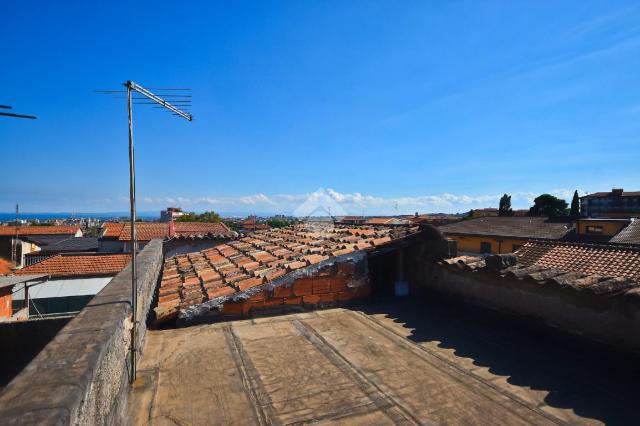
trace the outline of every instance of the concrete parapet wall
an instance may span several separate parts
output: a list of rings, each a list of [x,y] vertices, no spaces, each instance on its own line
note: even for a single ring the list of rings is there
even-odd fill
[[[55,337],[0,394],[0,417],[2,424],[69,424],[90,425],[122,423],[129,386],[131,327],[131,264],[120,273],[72,320]],[[142,348],[146,330],[146,315],[153,297],[162,264],[162,241],[154,240],[137,256],[138,284],[138,319],[137,348]]]
[[[600,294],[587,290],[581,290],[549,282],[531,279],[520,279],[491,270],[477,270],[473,271],[442,265],[430,265],[426,278],[421,283],[423,288],[461,298],[477,304],[542,321],[551,326],[595,340],[640,353],[640,288],[612,294]]]

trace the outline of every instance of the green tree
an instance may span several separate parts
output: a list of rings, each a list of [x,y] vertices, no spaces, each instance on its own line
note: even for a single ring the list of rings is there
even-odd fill
[[[572,200],[570,210],[570,216],[575,217],[579,216],[579,199],[578,192],[579,191],[575,190]]]
[[[566,201],[549,194],[543,194],[534,199],[534,205],[529,210],[529,216],[547,216],[551,217],[566,216],[568,212],[567,209],[568,205]]]
[[[267,219],[267,224],[272,228],[282,228],[290,225],[292,223],[286,220],[274,219],[269,219],[268,221]]]
[[[513,211],[511,207],[511,196],[510,196],[505,193],[500,199],[499,204],[499,216],[513,216]]]
[[[221,220],[220,215],[213,211],[206,211],[201,214],[197,214],[193,212],[188,212],[176,219],[177,222],[220,222]]]
[[[179,217],[174,221],[179,222],[195,222],[197,221],[197,217],[196,213],[192,212],[188,212]]]
[[[220,222],[221,220],[220,215],[217,213],[213,211],[205,211],[205,212],[200,215],[199,214],[198,221],[201,222]]]

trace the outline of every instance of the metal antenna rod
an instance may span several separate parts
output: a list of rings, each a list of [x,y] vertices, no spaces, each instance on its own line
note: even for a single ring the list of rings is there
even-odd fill
[[[30,115],[19,114],[7,112],[0,112],[0,116],[19,118],[36,119],[37,117]],[[0,109],[13,109],[13,107],[8,105],[0,105]]]
[[[133,111],[132,92],[136,92],[142,95],[169,110],[175,115],[180,116],[192,122],[192,116],[132,81],[128,81],[124,84],[127,90],[128,124],[129,148],[130,190],[130,217],[131,239],[131,251],[132,255],[131,266],[132,285],[131,292],[132,319],[131,342],[131,363],[130,382],[133,383],[136,379],[136,337],[138,312],[137,301],[137,291],[138,293],[136,259],[138,246],[137,242],[136,221],[135,169],[134,147],[133,140],[133,128],[132,117]]]
[[[131,353],[131,369],[130,380],[132,384],[136,379],[136,355],[137,301],[137,270],[136,266],[137,244],[137,239],[135,223],[136,219],[135,182],[135,167],[133,137],[132,114],[132,89],[128,84],[127,89],[128,121],[129,151],[130,185],[130,230],[132,259],[131,263],[132,285],[131,303],[132,309]]]

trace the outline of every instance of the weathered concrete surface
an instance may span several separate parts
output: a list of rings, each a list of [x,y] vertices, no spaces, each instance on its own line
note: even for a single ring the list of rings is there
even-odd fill
[[[129,351],[131,340],[131,264],[120,273],[72,320],[66,325],[0,394],[0,424],[120,424],[123,418],[129,386]],[[145,316],[153,297],[162,263],[162,241],[154,240],[148,244],[138,257],[138,318],[142,320],[137,334],[138,348],[143,344],[146,329]]]
[[[525,276],[517,278],[511,274],[482,269],[473,271],[451,266],[428,265],[420,269],[429,271],[421,278],[414,279],[420,288],[459,298],[473,303],[540,320],[552,326],[605,343],[640,353],[640,289],[602,294],[590,290],[558,285],[550,280],[542,279],[543,274],[538,274],[540,280]]]
[[[594,424],[624,420],[632,405],[625,406],[625,400],[633,401],[625,381],[611,373],[604,379],[620,385],[620,390],[608,389],[606,396],[601,393],[603,375],[566,366],[576,364],[585,369],[592,369],[581,354],[558,352],[554,339],[545,347],[545,339],[533,333],[535,346],[518,347],[520,352],[509,346],[510,339],[520,342],[518,324],[510,321],[507,335],[500,322],[484,311],[470,316],[426,301],[407,305],[365,306],[363,311],[339,309],[158,331],[149,331],[138,383],[129,396],[128,418],[131,424],[285,424],[310,422],[348,424]],[[477,363],[464,346],[462,355],[445,342],[448,334],[455,343],[480,346]],[[532,362],[530,350],[550,353],[557,357],[553,362]],[[568,383],[555,384],[543,378],[555,373]],[[640,378],[640,370],[627,371],[633,381]],[[599,401],[588,401],[590,385]],[[485,351],[493,352],[496,362],[494,366]],[[513,359],[506,371],[504,357]],[[422,332],[435,337],[423,339]],[[577,343],[576,350],[585,349]]]

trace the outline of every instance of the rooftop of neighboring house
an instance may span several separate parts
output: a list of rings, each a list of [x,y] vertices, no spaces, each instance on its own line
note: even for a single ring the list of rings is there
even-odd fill
[[[640,248],[619,246],[608,244],[598,244],[540,241],[530,241],[518,250],[517,255],[519,264],[523,266],[538,266],[546,268],[552,268],[567,272],[578,272],[605,277],[621,277],[631,279],[640,285]]]
[[[640,219],[632,219],[630,224],[624,228],[617,234],[609,240],[612,243],[631,244],[635,244],[640,245]]]
[[[371,217],[366,220],[365,224],[377,226],[378,225],[406,225],[410,223],[408,220],[400,218],[392,217]]]
[[[501,276],[506,277],[512,276],[520,279],[529,278],[542,283],[552,283],[578,290],[588,290],[597,294],[618,293],[640,287],[640,248],[613,244],[596,244],[539,240],[531,240],[524,245],[514,254],[517,261],[514,265],[499,264],[497,268],[492,267],[488,269],[497,269]],[[473,271],[482,270],[491,265],[495,259],[502,259],[511,255],[499,255],[486,257],[462,256],[443,261],[444,265],[456,266]]]
[[[640,197],[640,191],[625,191],[621,188],[615,188],[608,192],[598,192],[582,196],[580,199],[605,198],[614,197]]]
[[[314,225],[306,224],[265,231],[258,231],[246,237],[202,251],[173,257],[165,260],[164,270],[160,286],[160,296],[165,300],[155,310],[158,318],[176,314],[177,309],[182,309],[221,297],[235,296],[248,290],[271,282],[297,270],[313,266],[333,258],[375,248],[419,231],[419,227],[389,228],[355,227],[335,227],[331,225]]]
[[[350,221],[362,221],[366,220],[365,216],[361,216],[344,216],[340,218],[340,220],[345,222]]]
[[[471,235],[510,238],[543,239],[559,240],[567,235],[574,227],[571,220],[562,218],[532,217],[509,217],[491,216],[466,220],[441,226],[438,228],[442,233],[450,235]]]
[[[405,219],[414,223],[446,223],[458,221],[462,220],[465,216],[454,214],[447,214],[437,213],[435,214],[424,214],[418,215],[404,216],[404,220]]]
[[[13,226],[0,226],[0,236],[14,236],[16,233],[16,227],[19,235],[74,235],[81,230],[80,226],[34,226],[29,225],[25,226],[21,226],[17,227]]]
[[[37,238],[27,238],[27,240],[32,242],[40,247],[41,251],[34,252],[31,254],[41,254],[55,252],[74,252],[97,251],[99,246],[98,238],[94,237],[70,237],[61,239],[45,240],[39,237]]]
[[[15,275],[40,275],[45,274],[54,277],[85,276],[106,276],[115,275],[127,266],[131,258],[130,254],[107,254],[96,253],[92,254],[60,254],[56,255],[34,264],[15,271]]]
[[[224,223],[220,222],[213,223],[199,222],[148,223],[148,222],[136,223],[136,231],[138,241],[149,241],[153,239],[162,239],[170,237],[179,238],[216,238],[225,239],[234,238],[237,234],[229,229]],[[101,238],[123,241],[131,241],[131,228],[130,223],[118,222],[107,222],[102,225],[103,231]]]

